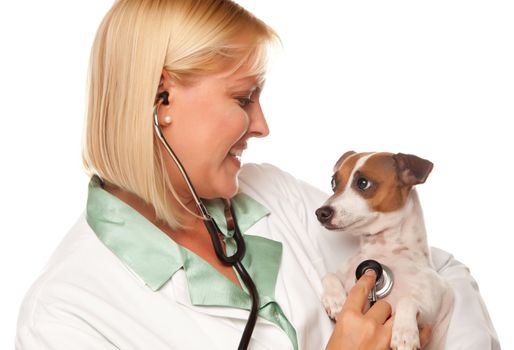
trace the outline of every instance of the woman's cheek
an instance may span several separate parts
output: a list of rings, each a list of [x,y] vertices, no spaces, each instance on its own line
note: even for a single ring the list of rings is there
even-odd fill
[[[237,132],[237,140],[244,136],[248,129],[250,124],[250,119],[248,113],[241,109],[241,110],[237,119]]]
[[[217,130],[214,134],[219,138],[222,134],[226,145],[231,146],[241,139],[245,134],[248,129],[249,123],[249,119],[247,113],[239,107],[237,107],[239,110],[231,113],[224,118],[222,122],[218,125]]]

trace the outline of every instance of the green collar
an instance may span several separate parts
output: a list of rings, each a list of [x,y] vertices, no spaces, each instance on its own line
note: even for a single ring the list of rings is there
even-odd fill
[[[124,202],[103,189],[101,185],[101,179],[96,175],[91,178],[89,185],[86,215],[87,221],[100,240],[121,260],[133,270],[154,291],[160,289],[173,275],[177,270],[184,266],[183,252],[184,248],[177,244],[136,210]],[[243,233],[259,220],[270,213],[268,209],[245,193],[239,193],[232,200],[233,206],[240,230]],[[228,232],[224,214],[224,207],[223,200],[214,200],[204,201],[205,205],[225,236],[231,237],[233,233]]]
[[[96,175],[91,178],[89,185],[86,215],[87,222],[101,241],[125,264],[140,277],[151,290],[157,291],[181,268],[185,270],[191,303],[195,305],[232,307],[250,310],[251,300],[247,291],[240,288],[204,260],[192,252],[176,243],[137,211],[102,188],[100,178]],[[282,255],[282,243],[259,236],[245,235],[246,231],[259,220],[270,214],[269,210],[251,197],[243,193],[238,193],[232,200],[232,204],[238,224],[246,244],[246,253],[242,262],[255,283],[260,297],[259,315],[283,329],[289,337],[295,349],[298,348],[296,331],[284,314],[275,299],[274,292]],[[232,236],[234,232],[228,232],[224,214],[224,202],[220,199],[204,201],[208,210],[225,236],[226,249],[229,255],[235,251],[235,242]]]

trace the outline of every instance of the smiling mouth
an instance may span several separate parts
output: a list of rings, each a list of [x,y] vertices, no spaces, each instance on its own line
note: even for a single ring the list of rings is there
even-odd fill
[[[241,161],[242,153],[243,153],[243,149],[231,149],[229,152],[229,156],[232,156],[236,158],[240,161]]]
[[[239,145],[235,146],[234,146],[229,150],[228,155],[236,158],[240,161],[244,150],[246,150],[247,146],[246,144]]]

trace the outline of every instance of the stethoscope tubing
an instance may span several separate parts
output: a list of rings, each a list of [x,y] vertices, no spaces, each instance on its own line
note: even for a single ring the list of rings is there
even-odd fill
[[[239,350],[246,350],[247,348],[256,323],[258,313],[259,301],[258,293],[255,285],[253,281],[243,265],[241,261],[237,261],[234,266],[238,272],[245,285],[249,292],[252,300],[252,304],[248,320],[243,332],[238,349]]]
[[[182,164],[168,143],[159,125],[157,110],[160,102],[154,107],[153,116],[154,129],[161,142],[177,166],[187,185],[200,212],[203,218],[204,223],[211,238],[215,252],[219,260],[225,264],[234,267],[241,278],[250,295],[252,302],[250,313],[241,338],[239,343],[238,350],[243,350],[247,349],[256,323],[258,313],[259,301],[259,297],[257,289],[251,277],[242,263],[246,250],[244,239],[239,229],[234,211],[230,202],[229,203],[230,213],[233,219],[234,225],[234,239],[236,243],[236,250],[234,254],[229,256],[224,252],[219,235],[221,231],[203,203],[198,196]]]
[[[212,219],[206,208],[198,196],[193,186],[189,177],[182,164],[168,143],[164,135],[163,134],[158,121],[158,115],[157,110],[160,103],[155,105],[153,113],[153,121],[154,129],[158,137],[173,160],[177,166],[188,187],[199,210],[204,220],[208,220]]]

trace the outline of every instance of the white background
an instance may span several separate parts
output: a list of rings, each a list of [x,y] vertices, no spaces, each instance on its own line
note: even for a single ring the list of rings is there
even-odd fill
[[[283,46],[274,53],[262,101],[271,130],[269,138],[252,141],[242,161],[272,163],[328,192],[333,164],[345,150],[412,153],[434,161],[435,167],[426,184],[419,187],[431,244],[449,251],[468,265],[479,284],[504,349],[514,349],[511,325],[512,252],[513,166],[514,65],[514,4],[510,1],[360,1],[240,0],[242,4],[274,28],[282,38]],[[88,180],[81,166],[80,149],[85,100],[85,81],[90,47],[98,24],[111,4],[108,0],[69,1],[60,0],[4,2],[0,3],[0,117],[1,255],[0,349],[12,348],[18,309],[25,292],[39,274],[53,250],[84,209]]]

